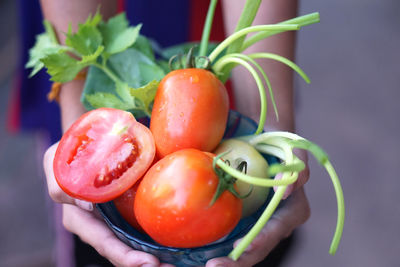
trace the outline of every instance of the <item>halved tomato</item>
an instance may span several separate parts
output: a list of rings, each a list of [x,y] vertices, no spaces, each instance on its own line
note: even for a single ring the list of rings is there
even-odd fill
[[[117,109],[101,108],[86,113],[79,118],[65,133],[59,143],[54,160],[54,173],[59,186],[69,195],[76,198],[96,203],[107,202],[119,196],[135,184],[144,174],[151,165],[155,155],[155,146],[153,137],[149,129],[135,119],[131,113]]]

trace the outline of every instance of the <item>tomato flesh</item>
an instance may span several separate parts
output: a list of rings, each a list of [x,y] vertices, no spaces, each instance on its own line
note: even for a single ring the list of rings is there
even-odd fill
[[[238,222],[241,216],[242,201],[228,191],[223,192],[214,204],[209,206],[218,185],[218,178],[212,166],[212,158],[209,153],[205,153],[195,149],[185,149],[173,153],[163,158],[150,168],[139,185],[134,204],[134,210],[139,223],[149,236],[159,243],[166,246],[188,248],[202,246],[215,241],[230,233]]]
[[[152,163],[155,153],[155,147],[153,138],[148,128],[136,121],[134,117],[129,113],[121,110],[102,108],[87,113],[77,120],[63,136],[57,150],[54,161],[54,174],[59,185],[66,193],[74,197],[88,201],[99,203],[108,201],[120,195],[134,184],[142,176]]]

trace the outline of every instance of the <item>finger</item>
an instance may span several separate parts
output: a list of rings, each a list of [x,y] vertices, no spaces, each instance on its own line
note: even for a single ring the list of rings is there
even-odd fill
[[[299,159],[304,162],[306,166],[304,170],[302,170],[299,174],[299,176],[295,184],[294,183],[293,191],[294,191],[302,187],[309,179],[310,171],[309,172],[308,161],[308,155],[307,151],[299,149],[294,149],[294,152]]]
[[[311,213],[309,203],[304,191],[304,187],[302,187],[297,190],[291,194],[290,198],[288,198],[283,206],[275,212],[271,219],[277,220],[281,222],[281,224],[286,225],[289,234],[297,227],[307,221]]]
[[[295,183],[288,185],[286,190],[282,198],[283,199],[287,199],[287,198],[292,192],[297,190],[303,186],[308,180],[310,174],[308,166],[308,155],[306,151],[298,149],[294,149],[294,153],[295,153],[297,157],[305,163],[305,169],[300,172],[297,179]],[[278,180],[282,179],[283,175],[282,173],[278,173],[275,177],[274,179]],[[276,186],[275,185],[274,189],[275,193],[279,186]]]
[[[294,187],[294,184],[289,184],[291,185],[288,185],[283,196],[282,195],[282,199],[286,199],[292,192]],[[283,176],[283,174],[282,173],[278,173],[275,177],[274,179],[277,180],[281,180]],[[280,186],[275,186],[273,187],[275,192],[277,191]]]
[[[279,242],[283,239],[285,231],[283,226],[281,226],[279,222],[272,220],[263,229],[257,236],[246,250],[239,258],[237,261],[233,261],[233,260],[227,257],[216,258],[209,261],[206,265],[206,267],[228,266],[231,267],[252,266],[261,261],[266,257]],[[236,241],[234,246],[236,246],[242,239]]]
[[[83,209],[90,211],[93,210],[93,204],[89,202],[81,200],[75,199],[69,196],[61,189],[56,181],[54,174],[53,167],[53,163],[54,157],[58,146],[58,142],[47,149],[44,155],[43,166],[46,178],[48,188],[48,192],[50,196],[54,201],[58,203],[73,204],[78,206]]]
[[[76,234],[85,242],[92,246],[98,253],[112,262],[116,266],[147,266],[159,266],[159,262],[157,258],[147,253],[134,250],[120,241],[106,225],[103,221],[99,220],[91,213],[72,205],[63,205],[63,222],[66,229]]]

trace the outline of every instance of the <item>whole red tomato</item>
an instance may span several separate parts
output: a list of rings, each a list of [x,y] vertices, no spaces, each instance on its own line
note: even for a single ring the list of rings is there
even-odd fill
[[[137,190],[140,183],[140,181],[137,181],[134,186],[127,190],[127,191],[117,198],[113,200],[115,206],[118,211],[125,220],[133,227],[137,230],[141,231],[142,232],[143,230],[137,221],[136,216],[134,212],[134,202]]]
[[[120,195],[132,186],[140,179],[151,165],[155,155],[155,147],[154,140],[150,131],[147,127],[136,121],[131,113],[120,110],[108,108],[101,108],[86,113],[79,118],[65,133],[61,139],[56,152],[53,164],[55,177],[60,187],[70,196],[92,202],[99,203],[110,201]]]
[[[187,248],[206,245],[223,237],[232,231],[240,219],[242,210],[242,201],[227,190],[223,192],[212,206],[210,203],[216,191],[219,179],[214,170],[212,164],[213,159],[211,153],[207,153],[194,149],[185,149],[173,153],[163,158],[150,168],[139,185],[134,204],[134,210],[138,221],[147,234],[160,244],[167,246]]]
[[[175,151],[186,148],[195,148],[204,151],[211,151],[218,145],[222,138],[225,131],[229,108],[229,104],[228,95],[226,89],[213,73],[207,70],[195,68],[189,68],[172,71],[161,80],[155,98],[151,116],[150,129],[153,134],[156,145],[157,155],[161,158]]]

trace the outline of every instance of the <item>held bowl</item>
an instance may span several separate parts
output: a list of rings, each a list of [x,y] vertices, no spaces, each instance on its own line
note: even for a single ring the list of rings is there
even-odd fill
[[[263,207],[253,214],[240,220],[238,224],[232,232],[226,237],[220,240],[201,247],[191,248],[178,248],[162,246],[154,241],[147,235],[138,231],[131,226],[122,217],[117,210],[112,201],[95,205],[106,223],[121,241],[135,249],[149,253],[159,258],[161,262],[174,264],[176,266],[195,266],[204,265],[210,259],[217,257],[227,256],[233,248],[233,243],[238,239],[244,236],[251,228],[258,219],[268,203],[274,190],[270,190],[270,195]],[[257,128],[257,124],[254,121],[235,111],[230,111],[227,126],[225,133],[224,138],[229,138],[253,134]],[[264,155],[270,164],[277,162],[276,158]]]

